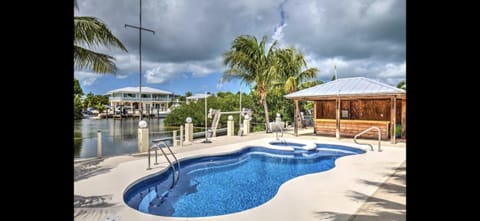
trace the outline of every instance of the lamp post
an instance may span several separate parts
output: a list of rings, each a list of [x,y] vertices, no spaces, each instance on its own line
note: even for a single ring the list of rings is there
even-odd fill
[[[210,143],[212,142],[208,140],[208,137],[207,132],[208,134],[207,127],[207,93],[209,92],[205,92],[205,99],[204,97],[205,103],[205,141],[204,139],[203,143]]]
[[[241,126],[242,110],[242,97],[241,84],[240,86],[240,91],[239,89],[240,94],[239,107],[239,112],[240,110],[239,117],[239,132],[240,130],[242,126]]]

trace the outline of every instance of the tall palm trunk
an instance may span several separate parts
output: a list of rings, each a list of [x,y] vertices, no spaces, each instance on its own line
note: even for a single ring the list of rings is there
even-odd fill
[[[278,65],[276,51],[276,41],[274,41],[268,50],[268,51],[265,55],[265,44],[268,37],[264,36],[259,44],[255,36],[243,35],[236,38],[233,42],[230,51],[225,52],[223,56],[224,64],[229,66],[230,68],[224,72],[222,79],[225,80],[229,80],[233,78],[239,78],[246,82],[255,84],[255,94],[260,95],[260,102],[263,106],[265,114],[265,128],[268,133],[270,130],[268,126],[269,122],[269,116],[267,100],[267,95],[273,84],[271,82],[277,78],[278,74]]]
[[[268,107],[266,99],[267,94],[265,93],[261,93],[261,102],[264,108],[265,116],[265,126],[267,134],[269,131],[270,133],[270,128],[268,127],[269,123],[269,116]]]
[[[295,119],[297,122],[298,128],[303,128],[303,124],[301,119],[299,105],[299,101],[294,102],[295,104],[295,111],[294,116],[295,114]]]

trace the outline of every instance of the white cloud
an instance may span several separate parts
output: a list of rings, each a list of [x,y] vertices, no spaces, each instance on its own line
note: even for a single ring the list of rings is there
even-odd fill
[[[350,69],[351,64],[338,57],[330,58],[325,58],[319,59],[315,57],[312,55],[306,55],[305,57],[306,63],[307,61],[308,68],[315,68],[319,69],[319,73],[318,71],[317,76],[319,79],[326,80],[330,80],[331,78],[334,74],[334,65],[336,65],[337,72],[337,76],[340,78],[341,77],[341,73],[349,69]]]
[[[288,15],[287,20],[289,24],[289,28],[284,30],[284,40],[288,42],[293,42],[309,53],[313,53],[320,57],[335,57],[340,56],[350,60],[354,59],[371,58],[377,60],[387,60],[387,62],[400,62],[405,60],[405,37],[406,9],[404,0],[375,0],[369,1],[340,0],[336,1],[290,1],[285,4],[285,10]]]
[[[191,62],[175,63],[171,62],[165,63],[158,63],[154,64],[155,67],[150,69],[146,71],[145,76],[148,83],[163,83],[169,80],[180,78],[184,78],[184,74],[189,73],[194,77],[202,77],[211,74],[220,72],[222,68],[220,61],[220,56],[219,58],[207,61],[201,62]]]
[[[175,64],[163,64],[156,68],[149,70],[146,71],[145,76],[146,79],[148,83],[162,83],[174,77],[171,74],[172,72],[168,70],[168,67],[173,65]]]
[[[78,79],[81,85],[88,86],[93,85],[98,78],[102,77],[102,74],[95,73],[82,71],[75,71],[74,73],[74,77]]]
[[[139,58],[138,54],[134,54],[131,53],[127,54],[116,55],[116,60],[115,62],[119,71],[121,71],[123,73],[129,73],[134,72],[138,73],[139,63]],[[143,64],[144,60],[143,59],[142,64],[143,66]]]
[[[379,77],[386,78],[399,78],[405,76],[406,72],[406,63],[396,64],[389,63],[385,65],[384,66],[384,70],[378,74]]]
[[[337,73],[338,78],[356,77],[361,76],[381,80],[387,83],[394,85],[400,81],[405,79],[406,73],[406,62],[396,63],[389,63],[385,64],[371,59],[363,59],[345,60],[342,58],[337,57],[331,58],[325,58],[319,59],[311,55],[306,55],[305,58],[309,68],[313,67],[317,68],[321,71],[317,74],[317,78],[323,81],[330,81],[335,72],[334,65],[336,65]]]
[[[148,83],[162,83],[169,80],[189,76],[199,77],[218,72],[222,72],[225,67],[220,62],[222,53],[228,50],[232,41],[238,36],[246,34],[255,36],[260,40],[263,35],[269,36],[268,43],[278,39],[280,47],[293,46],[305,53],[308,67],[316,67],[320,69],[318,76],[322,80],[330,80],[334,73],[333,64],[337,65],[338,78],[346,77],[363,76],[383,80],[390,83],[395,83],[406,76],[405,40],[406,13],[405,0],[348,0],[326,1],[309,0],[295,1],[273,0],[247,0],[227,1],[207,0],[197,1],[175,0],[143,1],[142,22],[144,27],[155,30],[155,35],[145,32],[142,36],[142,68]],[[131,74],[138,74],[138,31],[133,29],[125,29],[124,24],[138,25],[138,1],[126,0],[78,0],[80,10],[75,10],[75,15],[95,16],[105,22],[110,29],[126,46],[128,53],[117,50],[104,50],[115,57],[118,69],[117,78],[123,78]],[[100,75],[86,72],[76,72],[85,84],[93,84]]]
[[[283,31],[282,33],[283,29],[288,25],[286,23],[282,25],[278,27],[277,27],[272,37],[272,38],[275,42],[276,39],[279,43],[280,42],[283,40]]]

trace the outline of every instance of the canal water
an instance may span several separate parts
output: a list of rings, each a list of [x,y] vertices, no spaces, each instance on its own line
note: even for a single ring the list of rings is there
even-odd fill
[[[102,135],[102,156],[110,156],[134,153],[138,152],[138,143],[137,139],[138,129],[138,118],[128,118],[124,119],[85,119],[74,121],[74,158],[82,158],[97,157],[97,131],[101,129]],[[179,135],[179,127],[164,127],[163,118],[144,118],[148,123],[150,140],[163,137],[172,137],[172,130],[177,130],[177,135]]]

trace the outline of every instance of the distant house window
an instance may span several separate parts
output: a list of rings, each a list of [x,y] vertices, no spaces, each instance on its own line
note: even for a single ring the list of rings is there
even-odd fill
[[[349,111],[347,110],[341,110],[341,118],[346,119],[350,118],[349,117]]]

